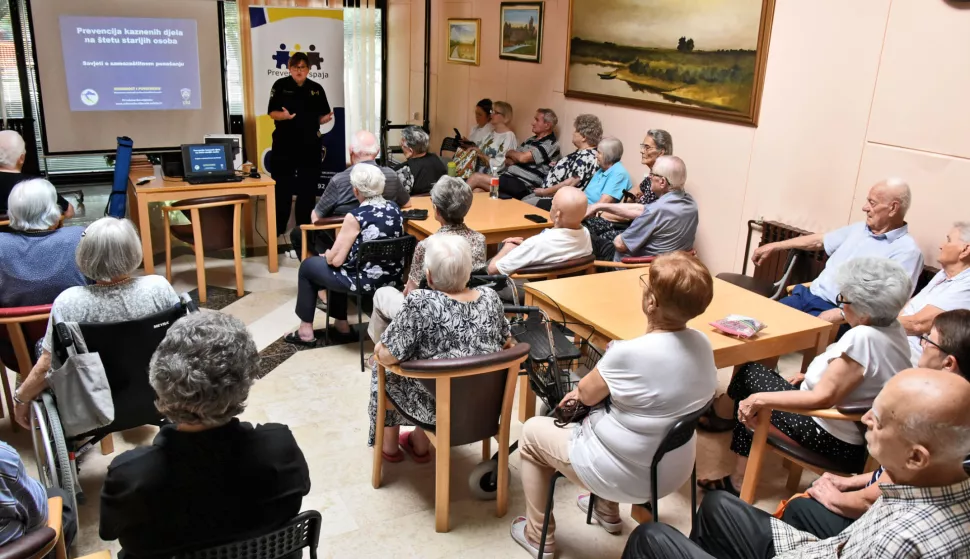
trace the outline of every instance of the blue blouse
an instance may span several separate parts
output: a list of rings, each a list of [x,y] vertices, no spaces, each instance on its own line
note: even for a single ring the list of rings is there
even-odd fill
[[[88,281],[78,269],[75,260],[75,255],[84,227],[72,226],[50,231],[0,233],[0,307],[15,307],[51,304],[60,293],[70,287],[87,285]]]
[[[403,233],[403,218],[399,207],[396,203],[377,197],[365,201],[349,213],[356,219],[360,227],[360,231],[352,246],[345,262],[339,271],[339,278],[344,281],[348,292],[356,292],[357,288],[355,284],[357,261],[361,243],[374,240],[401,237]],[[405,262],[401,260],[381,260],[366,263],[360,274],[360,288],[366,294],[371,294],[379,288],[387,285],[396,286],[402,279]]]

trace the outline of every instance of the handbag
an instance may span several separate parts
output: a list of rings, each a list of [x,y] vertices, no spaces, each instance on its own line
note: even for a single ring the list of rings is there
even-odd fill
[[[47,374],[47,380],[57,402],[57,408],[65,436],[69,438],[89,432],[111,424],[114,420],[115,412],[110,388],[102,361],[98,352],[87,353],[78,323],[55,323],[55,335],[59,337],[67,353],[67,357]]]

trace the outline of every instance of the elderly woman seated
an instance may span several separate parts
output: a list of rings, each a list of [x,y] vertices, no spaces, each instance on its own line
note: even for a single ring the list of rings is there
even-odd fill
[[[118,539],[128,558],[161,558],[201,549],[272,530],[296,516],[311,485],[307,463],[289,427],[279,424],[251,425],[236,418],[245,408],[246,400],[257,373],[259,360],[255,343],[242,322],[226,314],[203,310],[180,319],[170,329],[151,360],[148,378],[157,395],[157,408],[172,423],[161,428],[151,446],[129,450],[114,459],[108,469],[101,495],[100,536],[104,541]]]
[[[425,271],[429,288],[414,290],[406,298],[399,313],[383,334],[374,352],[381,364],[390,365],[409,360],[459,358],[497,352],[508,344],[510,339],[509,323],[505,317],[502,303],[495,291],[486,287],[467,289],[472,267],[471,251],[467,241],[459,235],[434,235],[426,240]],[[435,424],[435,400],[433,395],[416,380],[387,373],[386,392],[399,411],[387,411],[384,426],[376,426],[377,400],[377,375],[375,366],[372,377],[369,411],[371,424],[368,444],[373,446],[377,428],[384,427],[384,448],[378,450],[388,462],[400,462],[404,458],[399,446],[418,463],[430,461],[428,438],[422,428],[433,428]],[[399,427],[413,423],[417,428],[411,431],[399,434]]]
[[[617,503],[642,503],[650,500],[651,461],[668,428],[680,418],[698,411],[709,403],[718,384],[712,346],[704,333],[687,327],[687,322],[702,313],[713,299],[713,280],[707,268],[696,258],[683,252],[659,257],[646,273],[641,307],[647,319],[646,334],[632,340],[615,342],[596,365],[558,405],[556,416],[570,422],[569,409],[590,409],[583,421],[560,428],[552,417],[534,417],[525,422],[520,440],[522,481],[526,499],[526,516],[514,519],[511,529],[512,537],[535,558],[538,554],[550,479],[556,471],[597,496],[592,516],[610,533],[619,533],[622,527]],[[666,454],[658,466],[658,490],[661,497],[679,488],[689,478],[695,455],[694,440]],[[550,516],[543,558],[552,559],[555,551],[555,520]],[[588,510],[588,494],[578,498],[579,509]]]
[[[131,221],[105,217],[88,226],[77,248],[76,255],[77,267],[85,276],[94,280],[95,285],[70,287],[54,300],[41,355],[37,363],[14,395],[16,421],[29,429],[28,402],[36,398],[47,387],[46,374],[51,365],[51,357],[54,316],[60,322],[118,322],[139,319],[173,307],[179,303],[179,297],[164,277],[154,275],[139,277],[130,276],[142,262],[142,247]]]
[[[0,233],[0,308],[50,304],[61,292],[70,287],[81,286],[87,283],[75,260],[75,254],[85,228],[79,226],[61,227],[61,212],[53,185],[44,179],[30,179],[20,183],[14,187],[8,199],[11,233]]]
[[[394,285],[402,278],[403,262],[391,260],[367,263],[360,271],[360,283],[357,282],[358,253],[363,242],[401,237],[403,232],[401,211],[397,204],[382,198],[385,182],[384,174],[374,165],[356,164],[351,172],[350,177],[354,195],[361,204],[346,214],[334,244],[324,255],[311,257],[303,261],[300,267],[296,313],[301,321],[298,331],[285,335],[284,340],[295,345],[315,346],[316,342],[312,324],[319,290],[330,289],[330,298],[328,302],[330,315],[334,318],[336,330],[344,335],[351,331],[347,320],[348,292],[360,290],[363,295],[373,294],[379,288],[386,285]]]
[[[572,141],[576,150],[557,161],[546,177],[543,188],[538,188],[521,200],[548,211],[551,207],[552,196],[563,186],[573,186],[580,189],[585,189],[600,166],[597,156],[597,148],[603,136],[602,124],[599,118],[591,114],[581,114],[574,119]]]
[[[735,412],[739,421],[734,428],[730,449],[738,455],[734,473],[718,479],[697,481],[704,490],[726,490],[737,495],[742,486],[744,473],[753,438],[747,427],[756,427],[758,413],[766,408],[780,407],[809,410],[834,407],[844,403],[871,403],[887,381],[900,371],[910,367],[909,346],[906,334],[896,317],[909,298],[911,283],[908,273],[896,262],[884,258],[864,257],[850,260],[839,269],[837,283],[840,290],[838,302],[851,329],[812,361],[805,373],[787,381],[778,371],[756,363],[745,364],[734,376],[726,392],[735,402]],[[866,443],[857,426],[849,421],[815,418],[794,413],[773,411],[771,421],[771,434],[826,456],[850,469],[862,465],[866,455]]]
[[[632,179],[622,163],[623,147],[622,143],[616,137],[605,137],[599,144],[597,151],[597,161],[599,168],[589,182],[585,190],[587,198],[589,204],[613,204],[622,200],[624,192],[632,189]]]
[[[401,146],[407,159],[406,163],[398,172],[402,184],[410,195],[415,196],[428,194],[439,178],[447,174],[447,167],[438,155],[428,153],[430,139],[428,133],[416,126],[409,126],[402,131]]]
[[[445,176],[439,179],[431,191],[431,198],[434,209],[434,217],[442,225],[435,234],[417,244],[411,264],[409,277],[403,293],[394,287],[383,287],[377,290],[374,296],[374,310],[368,328],[368,332],[372,340],[377,343],[390,322],[397,316],[406,296],[412,291],[418,288],[426,276],[426,250],[428,241],[436,236],[452,235],[464,238],[471,248],[472,270],[480,270],[486,266],[486,251],[484,235],[470,229],[464,224],[464,220],[473,202],[473,195],[470,187],[461,178]]]

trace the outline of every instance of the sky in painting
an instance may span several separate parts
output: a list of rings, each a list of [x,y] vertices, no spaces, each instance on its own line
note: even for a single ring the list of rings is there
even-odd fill
[[[475,24],[450,23],[451,30],[450,37],[451,41],[455,41],[461,43],[473,43],[476,37]]]
[[[696,50],[739,49],[756,50],[762,0],[573,0],[572,36],[600,42],[608,41],[623,45],[662,48],[676,48],[680,36],[694,38]]]
[[[534,24],[538,25],[538,9],[507,9],[503,11],[504,21],[519,26],[517,25],[526,26],[532,17]]]

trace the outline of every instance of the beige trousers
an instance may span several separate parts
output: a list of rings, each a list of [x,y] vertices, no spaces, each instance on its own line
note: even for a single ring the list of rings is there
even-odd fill
[[[557,428],[552,417],[533,417],[524,424],[520,440],[521,464],[521,472],[526,503],[526,522],[525,535],[532,544],[537,545],[540,541],[545,509],[548,500],[549,484],[554,473],[558,471],[575,484],[586,489],[584,485],[573,469],[569,460],[569,444],[572,437],[572,428]],[[618,503],[596,498],[595,509],[598,514],[608,519],[613,519],[619,516]],[[546,542],[547,549],[555,549],[555,517],[550,513]]]
[[[375,344],[379,342],[382,334],[386,330],[390,323],[399,313],[403,305],[405,298],[404,294],[393,287],[386,286],[378,289],[375,293],[373,299],[373,311],[370,317],[368,328],[368,334]]]

